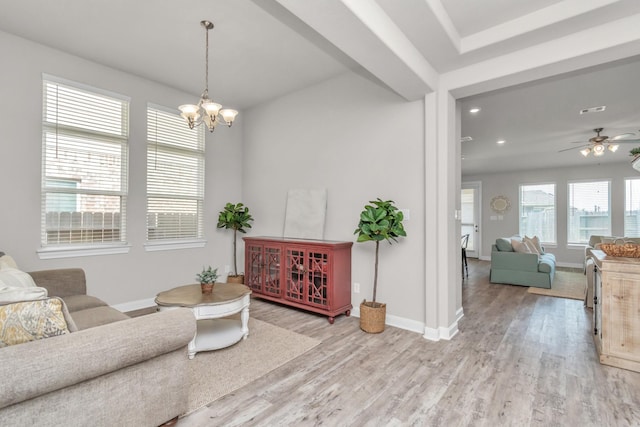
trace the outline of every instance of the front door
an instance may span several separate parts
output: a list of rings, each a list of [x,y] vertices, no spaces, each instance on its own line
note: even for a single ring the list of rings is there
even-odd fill
[[[470,182],[468,183],[463,183],[461,187],[461,235],[469,234],[469,239],[466,252],[467,257],[476,258],[480,256],[479,250],[480,246],[480,228],[481,182]]]

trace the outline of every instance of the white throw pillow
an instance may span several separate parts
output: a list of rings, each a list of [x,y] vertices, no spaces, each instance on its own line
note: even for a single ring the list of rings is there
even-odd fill
[[[46,288],[39,287],[33,286],[35,287],[0,287],[0,305],[8,303],[23,301],[30,301],[44,299],[48,297],[48,292]]]
[[[15,268],[5,267],[0,270],[0,288],[9,287],[37,287],[32,277],[28,274]]]
[[[11,268],[16,269],[18,268],[14,260],[11,256],[5,254],[5,255],[1,256],[0,259],[0,270],[7,268]]]
[[[531,249],[527,246],[525,242],[520,241],[513,239],[511,239],[511,243],[515,252],[524,253],[531,253]]]

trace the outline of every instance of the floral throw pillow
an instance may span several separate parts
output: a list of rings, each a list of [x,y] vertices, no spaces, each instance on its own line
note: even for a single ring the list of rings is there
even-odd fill
[[[0,306],[0,347],[4,347],[60,335],[68,334],[70,330],[65,317],[68,313],[63,301],[57,297],[39,300],[18,302]]]

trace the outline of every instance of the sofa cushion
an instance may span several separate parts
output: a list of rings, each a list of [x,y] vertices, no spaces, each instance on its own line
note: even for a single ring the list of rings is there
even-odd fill
[[[534,236],[530,238],[527,236],[525,236],[524,241],[529,242],[534,246],[536,253],[542,254],[544,251],[541,245],[541,244],[540,240],[538,236]]]
[[[82,330],[111,323],[122,320],[129,319],[129,316],[109,306],[100,306],[102,307],[97,307],[73,312],[72,317],[75,324],[79,330]]]
[[[98,298],[92,296],[86,295],[72,295],[63,297],[63,299],[68,308],[69,312],[73,313],[82,310],[104,306],[108,306],[105,302]]]
[[[0,306],[0,347],[4,347],[65,334],[75,330],[75,325],[70,318],[63,301],[59,298],[48,298],[39,300],[17,302]]]
[[[496,246],[499,251],[508,252],[514,252],[510,239],[504,238],[500,238],[496,239]]]
[[[3,253],[0,256],[0,269],[7,268],[7,267],[11,268],[18,269],[17,265],[12,257]]]

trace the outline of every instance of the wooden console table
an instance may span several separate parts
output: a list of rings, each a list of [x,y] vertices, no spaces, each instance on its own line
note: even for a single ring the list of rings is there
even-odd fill
[[[592,250],[595,265],[594,286],[594,307],[593,311],[594,339],[601,363],[638,372],[640,372],[640,258],[611,257],[599,250]]]
[[[253,296],[328,316],[329,323],[333,324],[336,315],[343,314],[349,316],[352,308],[351,301],[351,252],[352,242],[342,242],[319,240],[290,239],[269,237],[244,237],[245,245],[245,284],[251,288]]]

